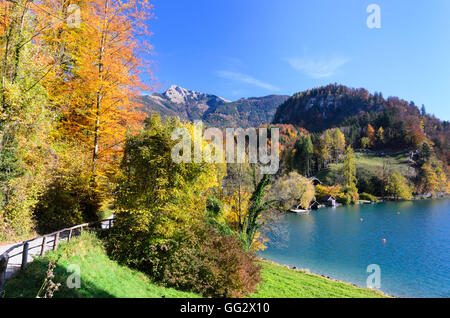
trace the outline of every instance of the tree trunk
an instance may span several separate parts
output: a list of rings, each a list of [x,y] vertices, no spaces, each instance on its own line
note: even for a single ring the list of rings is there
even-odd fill
[[[93,171],[97,170],[96,169],[96,164],[98,157],[99,138],[100,120],[100,108],[102,100],[102,89],[101,84],[97,93],[96,104],[96,117],[94,135],[94,139],[93,162]],[[99,61],[98,69],[100,84],[103,80],[103,58],[105,47],[106,36],[107,20],[108,0],[106,0],[105,5],[105,15],[102,33],[101,46],[100,44]]]

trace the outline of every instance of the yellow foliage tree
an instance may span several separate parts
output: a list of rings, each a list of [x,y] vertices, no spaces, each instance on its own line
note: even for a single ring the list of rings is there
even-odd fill
[[[321,197],[329,195],[336,197],[340,197],[344,195],[344,193],[342,190],[342,186],[340,185],[327,186],[318,184],[316,187],[316,195],[317,197]]]
[[[58,111],[62,114],[61,131],[68,138],[80,140],[90,147],[92,158],[92,170],[98,175],[110,175],[117,166],[127,132],[135,132],[141,125],[144,115],[137,110],[141,106],[135,101],[140,92],[149,89],[141,81],[139,76],[144,65],[141,53],[148,53],[151,47],[138,40],[140,35],[149,34],[145,21],[152,16],[152,5],[146,0],[133,0],[124,2],[107,0],[83,0],[76,2],[80,9],[81,21],[79,29],[63,23],[45,33],[44,40],[58,55],[54,58],[61,60],[61,64],[46,77],[46,84],[53,104],[57,105]]]

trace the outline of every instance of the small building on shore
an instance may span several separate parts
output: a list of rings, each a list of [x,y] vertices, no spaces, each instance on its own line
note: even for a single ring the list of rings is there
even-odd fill
[[[316,186],[320,184],[321,186],[322,184],[322,183],[319,179],[315,177],[313,177],[309,178],[309,179],[314,186]]]
[[[316,201],[312,201],[310,205],[309,209],[314,210],[316,210],[320,208],[320,203]]]
[[[321,197],[319,200],[321,203],[327,206],[332,206],[332,207],[336,206],[336,198],[334,196],[330,195],[328,195]]]

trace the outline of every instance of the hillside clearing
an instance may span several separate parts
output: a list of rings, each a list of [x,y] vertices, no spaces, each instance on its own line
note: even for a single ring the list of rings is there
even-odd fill
[[[355,152],[355,163],[358,176],[365,175],[363,176],[380,175],[377,172],[381,171],[384,166],[391,170],[393,172],[397,171],[406,176],[410,176],[413,175],[414,171],[409,165],[408,158],[406,154],[387,155],[381,156],[375,153],[371,153]],[[342,162],[337,164],[330,164],[327,168],[320,171],[316,176],[320,180],[326,184],[334,184],[341,174]]]

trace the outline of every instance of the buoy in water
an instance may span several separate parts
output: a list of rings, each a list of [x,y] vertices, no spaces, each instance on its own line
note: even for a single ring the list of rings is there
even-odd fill
[[[384,237],[382,240],[383,243],[386,243],[386,239]]]
[[[360,218],[361,223],[363,220],[363,218]]]
[[[401,212],[397,212],[398,216],[400,213]]]

